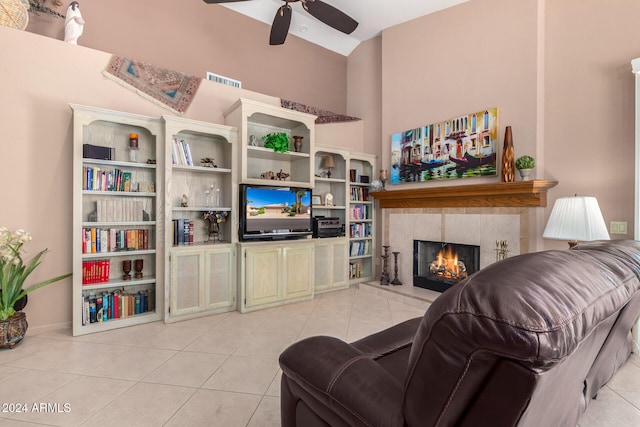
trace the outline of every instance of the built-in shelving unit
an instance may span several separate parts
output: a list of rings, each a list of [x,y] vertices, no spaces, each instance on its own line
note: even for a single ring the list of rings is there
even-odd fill
[[[237,239],[237,197],[236,158],[237,128],[171,116],[163,116],[165,140],[165,239],[167,246],[165,253],[165,297],[167,302],[165,310],[165,321],[172,321],[236,309],[235,243]],[[212,221],[204,218],[212,215]]]
[[[71,104],[74,115],[73,185],[73,335],[80,335],[162,319],[163,295],[162,289],[163,265],[162,213],[163,175],[156,165],[161,159],[161,144],[162,126],[159,120],[142,116]]]
[[[375,246],[374,207],[373,200],[370,195],[371,184],[376,168],[376,156],[365,154],[351,154],[348,160],[348,177],[349,181],[348,194],[349,205],[348,212],[348,220],[346,228],[346,234],[349,239],[349,283],[355,283],[373,280],[375,272]]]
[[[259,102],[241,98],[224,113],[226,124],[236,127],[239,132],[239,179],[241,183],[252,184],[263,184],[311,188],[314,184],[314,177],[312,172],[316,116]],[[276,153],[273,149],[264,147],[263,137],[271,133],[285,133],[292,141],[289,151]],[[281,171],[289,176],[284,180],[274,180],[260,178],[264,174],[271,172],[275,174]],[[302,145],[299,152],[294,151],[293,136],[302,137]]]

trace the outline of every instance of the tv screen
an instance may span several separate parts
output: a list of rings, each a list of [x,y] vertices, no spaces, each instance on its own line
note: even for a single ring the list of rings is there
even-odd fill
[[[262,239],[266,240],[296,238],[304,238],[312,233],[311,189],[303,188],[281,187],[262,185],[254,185],[242,184],[240,194],[241,213],[240,218],[240,240]]]

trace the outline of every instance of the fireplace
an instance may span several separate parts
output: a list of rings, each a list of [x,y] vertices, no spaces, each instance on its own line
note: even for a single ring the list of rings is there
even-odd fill
[[[413,285],[419,287],[436,291],[442,292],[480,269],[480,247],[475,245],[430,241],[414,240]]]

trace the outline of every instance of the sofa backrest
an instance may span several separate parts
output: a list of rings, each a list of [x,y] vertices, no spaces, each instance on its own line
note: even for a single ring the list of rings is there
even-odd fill
[[[446,291],[431,305],[418,328],[410,354],[402,412],[408,425],[458,426],[475,425],[484,418],[491,421],[491,426],[512,425],[574,425],[587,404],[589,388],[587,380],[598,376],[591,370],[607,363],[597,356],[605,349],[613,328],[618,328],[627,341],[630,323],[620,325],[620,314],[634,296],[638,296],[640,284],[640,245],[633,241],[611,241],[581,245],[569,251],[549,251],[526,254],[510,258],[487,267]]]

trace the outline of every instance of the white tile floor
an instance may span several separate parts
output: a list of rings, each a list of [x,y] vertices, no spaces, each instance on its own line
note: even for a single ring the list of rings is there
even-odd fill
[[[402,321],[424,313],[424,304],[395,295],[385,297],[371,291],[351,289],[316,296],[314,300],[246,314],[234,312],[166,325],[160,322],[73,338],[69,329],[38,334],[30,333],[14,350],[0,350],[0,404],[27,404],[28,413],[0,413],[0,427],[23,426],[225,426],[280,426],[279,389],[280,376],[277,359],[281,351],[295,341],[311,335],[326,334],[352,341]],[[602,391],[580,420],[580,427],[640,426],[640,358],[634,356]],[[35,412],[33,404],[51,404],[41,412]]]

